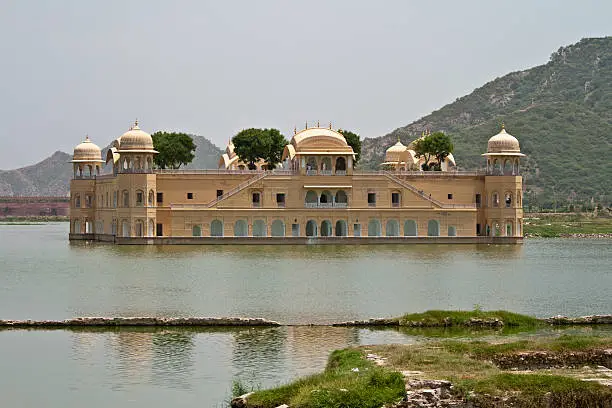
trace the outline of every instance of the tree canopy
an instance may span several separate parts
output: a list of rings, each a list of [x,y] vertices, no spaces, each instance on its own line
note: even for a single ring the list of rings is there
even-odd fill
[[[454,149],[450,137],[442,132],[436,132],[417,140],[415,144],[415,149],[416,157],[424,157],[425,161],[422,167],[424,171],[433,170],[441,171],[442,163]],[[433,158],[435,158],[436,163],[432,165],[429,161]]]
[[[152,136],[154,148],[159,152],[154,158],[154,162],[156,166],[162,169],[170,168],[171,169],[178,169],[182,165],[189,164],[195,157],[194,153],[196,148],[192,138],[187,134],[183,133],[165,132],[154,132]]]
[[[256,169],[255,163],[260,160],[265,160],[267,169],[271,170],[275,168],[277,164],[281,162],[283,151],[288,142],[278,129],[264,129],[250,128],[241,131],[232,138],[235,153],[247,164],[249,169],[253,170]]]
[[[346,130],[340,129],[337,131],[344,136],[346,140],[348,145],[352,147],[355,154],[354,163],[356,163],[359,161],[361,154],[361,143],[360,136],[353,132]]]

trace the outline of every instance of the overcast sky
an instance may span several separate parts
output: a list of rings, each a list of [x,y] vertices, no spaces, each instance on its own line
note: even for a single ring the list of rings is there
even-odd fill
[[[142,128],[151,133],[158,130],[177,130],[206,136],[222,148],[233,134],[247,127],[277,127],[289,138],[295,125],[301,129],[306,121],[354,130],[364,137],[377,137],[431,112],[501,75],[545,63],[553,51],[587,37],[612,35],[612,1],[395,1],[253,1],[127,1],[55,1],[0,0],[0,169],[8,169],[35,163],[57,150],[68,152],[87,135],[101,147],[124,133],[137,117]]]

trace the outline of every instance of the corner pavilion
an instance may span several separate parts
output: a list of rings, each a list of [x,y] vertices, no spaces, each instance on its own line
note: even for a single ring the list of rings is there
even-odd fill
[[[256,170],[248,170],[236,155],[231,141],[220,158],[218,170],[161,170],[153,167],[155,153],[151,136],[136,124],[114,141],[103,161],[99,147],[87,139],[75,147],[73,161],[74,176],[71,182],[70,240],[93,240],[126,244],[299,243],[364,243],[477,242],[521,243],[523,226],[521,159],[519,141],[503,129],[488,140],[485,171],[455,171],[455,157],[449,156],[442,166],[443,171],[425,172],[419,170],[422,161],[414,152],[414,142],[406,146],[399,141],[387,150],[381,171],[365,171],[354,168],[355,154],[341,133],[330,128],[312,127],[295,133],[283,153],[281,167],[272,171],[264,170],[266,163],[259,163]],[[111,174],[100,174],[103,163],[113,166]]]

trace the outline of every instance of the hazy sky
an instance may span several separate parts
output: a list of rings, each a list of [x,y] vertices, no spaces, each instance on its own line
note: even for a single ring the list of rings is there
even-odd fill
[[[205,136],[222,148],[233,134],[247,127],[278,127],[289,139],[296,124],[299,130],[306,121],[355,130],[363,137],[377,137],[431,112],[499,76],[546,62],[553,51],[587,37],[612,35],[612,1],[367,1],[254,1],[170,1],[0,0],[0,170],[36,163],[57,150],[68,152],[88,134],[101,148],[127,130],[136,117],[145,131],[178,130]]]

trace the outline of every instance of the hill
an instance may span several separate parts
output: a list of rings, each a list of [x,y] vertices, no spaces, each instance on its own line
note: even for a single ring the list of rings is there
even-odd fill
[[[64,196],[69,194],[69,183],[72,176],[72,166],[69,162],[73,157],[68,153],[57,151],[51,156],[36,164],[14,170],[0,171],[0,196]],[[194,169],[216,169],[221,150],[203,136],[191,135],[196,145],[195,159],[187,168]],[[102,149],[102,156],[104,159],[109,146]],[[105,172],[111,172],[110,166],[106,166]]]
[[[384,136],[363,140],[362,167],[375,168],[382,160],[386,148],[396,142],[398,137],[405,143],[417,138],[425,128],[434,131],[441,130],[451,135],[455,146],[455,156],[461,169],[482,169],[485,163],[480,154],[485,152],[487,139],[499,131],[500,123],[504,122],[508,131],[519,139],[523,153],[527,154],[523,167],[526,189],[525,201],[527,205],[551,207],[563,202],[584,203],[598,202],[609,204],[612,200],[612,104],[612,37],[584,39],[573,45],[562,47],[552,54],[548,63],[526,70],[512,73],[492,81],[434,112],[406,126],[399,128]]]

